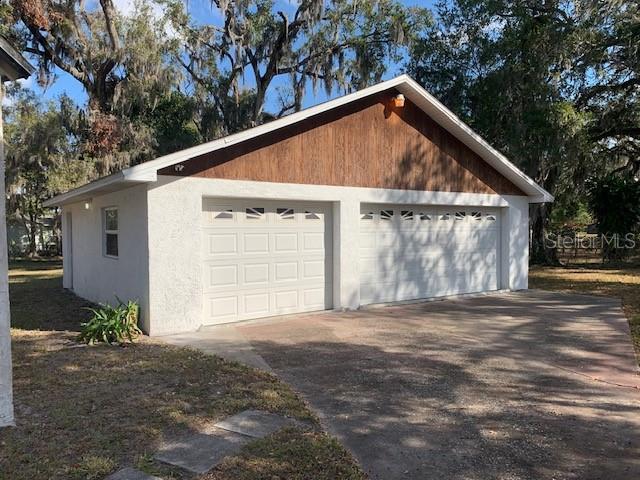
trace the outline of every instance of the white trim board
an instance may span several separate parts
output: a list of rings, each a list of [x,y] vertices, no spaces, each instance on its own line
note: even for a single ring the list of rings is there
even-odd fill
[[[158,170],[175,164],[188,161],[195,157],[255,138],[366,97],[394,88],[402,93],[444,128],[470,148],[488,163],[523,191],[529,198],[529,203],[553,202],[553,196],[515,166],[507,158],[492,147],[454,114],[407,75],[402,75],[395,78],[364,89],[315,106],[262,125],[206,143],[164,156],[148,162],[125,169],[118,173],[53,198],[45,202],[45,206],[61,205],[86,199],[91,193],[100,194],[108,187],[113,188],[120,184],[156,182]]]
[[[293,184],[223,179],[192,177],[175,177],[160,175],[156,186],[161,187],[172,182],[188,179],[188,187],[196,190],[204,197],[214,197],[252,199],[260,199],[323,202],[355,201],[361,203],[392,204],[414,204],[433,205],[505,207],[509,206],[508,196],[493,194],[487,194],[456,192],[401,190],[359,187],[329,186],[302,184]]]

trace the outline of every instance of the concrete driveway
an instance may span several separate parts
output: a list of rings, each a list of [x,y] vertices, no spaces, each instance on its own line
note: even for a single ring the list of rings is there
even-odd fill
[[[300,315],[205,330],[194,336],[214,350],[221,347],[214,338],[227,336],[222,349],[243,351],[249,362],[266,362],[272,370],[299,391],[320,415],[327,428],[350,449],[373,479],[640,479],[640,380],[626,320],[617,301],[604,298],[531,291],[518,293],[370,309],[356,312]]]

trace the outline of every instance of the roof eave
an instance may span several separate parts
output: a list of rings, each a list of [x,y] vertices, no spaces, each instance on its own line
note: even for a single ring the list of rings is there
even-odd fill
[[[9,80],[14,81],[23,78],[27,78],[36,70],[8,41],[1,37],[0,38],[0,54],[5,64],[7,64],[11,71],[3,69],[5,77]]]
[[[89,201],[96,196],[116,191],[139,184],[148,183],[147,180],[131,178],[127,178],[123,170],[104,178],[95,181],[51,198],[42,204],[46,207],[53,207],[66,205],[85,201]]]

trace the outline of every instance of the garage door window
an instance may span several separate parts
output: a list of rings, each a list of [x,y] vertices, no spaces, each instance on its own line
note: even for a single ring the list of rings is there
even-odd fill
[[[246,208],[246,218],[250,220],[260,220],[264,218],[264,215],[265,209],[261,207],[249,207],[251,208]]]
[[[106,208],[103,210],[104,242],[104,255],[113,258],[118,258],[118,239],[119,235],[118,222],[118,212],[117,208]]]
[[[382,210],[380,213],[380,218],[383,220],[392,220],[394,213],[394,211],[392,210]]]
[[[225,209],[215,213],[214,219],[219,220],[229,220],[233,219],[233,210],[231,209]]]
[[[285,220],[294,220],[295,218],[295,214],[294,209],[290,208],[277,208],[277,213],[280,219]]]

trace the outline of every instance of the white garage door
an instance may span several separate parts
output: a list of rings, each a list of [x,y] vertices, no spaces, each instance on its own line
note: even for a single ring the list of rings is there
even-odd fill
[[[329,205],[288,202],[272,202],[260,200],[235,200],[203,199],[204,264],[203,268],[204,324],[216,324],[283,314],[327,309],[332,307],[331,291],[331,209]]]
[[[360,229],[360,291],[362,304],[406,300],[494,290],[499,289],[499,273],[500,218],[498,209],[481,208],[363,205],[361,210]]]

